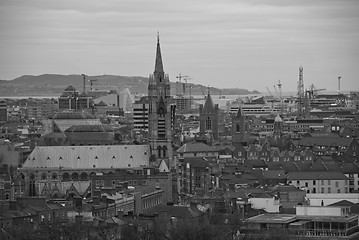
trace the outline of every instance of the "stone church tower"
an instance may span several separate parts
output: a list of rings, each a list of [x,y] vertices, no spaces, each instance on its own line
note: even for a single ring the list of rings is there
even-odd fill
[[[246,117],[243,113],[242,111],[242,107],[240,106],[237,112],[237,113],[232,115],[232,144],[236,146],[237,145],[240,143],[242,144],[247,142],[249,137],[249,128],[248,121]]]
[[[154,73],[149,76],[148,94],[149,100],[149,142],[151,150],[151,154],[156,156],[158,165],[164,159],[170,168],[173,167],[172,160],[171,127],[171,116],[170,93],[170,84],[168,75],[164,73],[159,40],[159,35],[157,38],[157,48]]]
[[[204,106],[202,103],[199,107],[199,112],[200,130],[200,134],[203,135],[205,134],[210,136],[213,140],[218,140],[218,127],[219,109],[218,104],[214,105],[213,101],[209,92],[208,93]]]

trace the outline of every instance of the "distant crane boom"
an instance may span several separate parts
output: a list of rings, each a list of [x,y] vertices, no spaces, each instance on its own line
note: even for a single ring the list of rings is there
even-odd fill
[[[274,84],[274,89],[276,93],[277,96],[278,94],[278,92],[275,85]]]
[[[175,77],[179,80],[176,83],[176,95],[180,95],[181,91],[180,89],[181,81],[182,79],[187,80],[185,79],[190,77],[186,75],[182,75],[180,72],[178,76]],[[185,85],[183,85],[183,96],[185,93]]]

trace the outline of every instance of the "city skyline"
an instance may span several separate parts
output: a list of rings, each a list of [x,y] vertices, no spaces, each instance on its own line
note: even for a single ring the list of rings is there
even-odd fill
[[[48,73],[61,74],[80,74],[95,75],[108,74],[128,76],[148,76],[153,70],[155,53],[153,46],[157,40],[157,31],[160,31],[161,47],[166,71],[170,76],[170,81],[174,82],[179,73],[192,76],[191,82],[221,88],[242,88],[266,92],[266,85],[271,89],[281,80],[283,91],[295,92],[297,88],[298,72],[299,65],[304,67],[304,83],[307,88],[312,83],[317,87],[333,91],[337,89],[337,77],[342,76],[341,91],[358,90],[357,78],[359,71],[356,65],[359,60],[359,26],[357,26],[359,5],[358,1],[304,1],[298,2],[281,0],[268,2],[264,1],[198,1],[194,2],[140,1],[69,1],[53,2],[32,0],[24,2],[16,1],[0,2],[0,48],[2,53],[0,59],[0,80],[10,80],[26,74],[37,75]]]

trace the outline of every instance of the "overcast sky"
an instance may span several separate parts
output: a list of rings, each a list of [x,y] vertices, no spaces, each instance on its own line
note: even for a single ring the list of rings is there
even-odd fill
[[[106,74],[147,77],[154,69],[157,34],[159,30],[164,69],[170,76],[170,81],[175,81],[178,74],[191,76],[193,82],[215,87],[232,88],[236,87],[252,90],[266,91],[267,85],[273,93],[273,86],[281,79],[283,91],[297,91],[298,69],[302,64],[304,71],[304,83],[306,87],[313,83],[318,88],[325,88],[329,90],[337,90],[337,77],[342,76],[341,86],[342,90],[359,90],[359,0],[183,0],[179,1],[161,0],[55,0],[0,0],[0,79],[13,79],[25,74],[36,75],[47,73],[99,75]]]

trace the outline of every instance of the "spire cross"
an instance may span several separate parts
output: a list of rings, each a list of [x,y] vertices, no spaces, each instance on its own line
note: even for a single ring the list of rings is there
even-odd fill
[[[159,31],[157,31],[157,43],[159,43]]]

